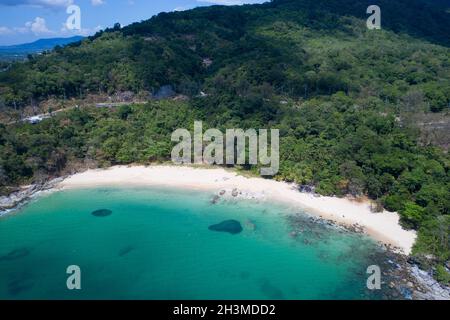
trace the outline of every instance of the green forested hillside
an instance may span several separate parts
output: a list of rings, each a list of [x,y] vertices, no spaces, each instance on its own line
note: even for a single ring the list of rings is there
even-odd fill
[[[383,31],[370,31],[365,27],[366,9],[370,1],[306,0],[278,0],[268,4],[238,7],[210,7],[181,12],[163,13],[152,19],[123,28],[113,28],[84,41],[33,59],[28,64],[17,64],[7,72],[0,73],[0,90],[3,104],[10,107],[24,105],[53,96],[64,98],[102,92],[157,90],[160,86],[170,84],[180,93],[197,94],[200,89],[215,89],[217,82],[229,79],[242,89],[267,84],[278,94],[307,98],[343,91],[347,94],[368,94],[397,103],[400,98],[413,89],[421,90],[430,109],[437,111],[447,108],[449,79],[448,70],[448,47],[450,43],[450,15],[443,8],[426,5],[427,1],[412,0],[381,1]],[[205,68],[204,59],[211,59],[212,65]]]
[[[209,127],[228,128],[279,128],[281,135],[281,170],[276,178],[315,186],[318,193],[329,195],[367,195],[389,210],[399,211],[405,227],[419,229],[419,237],[414,254],[427,264],[440,265],[437,276],[443,281],[449,281],[442,266],[450,257],[450,196],[449,155],[436,147],[419,143],[419,132],[410,115],[426,112],[448,114],[450,97],[450,16],[443,1],[401,0],[377,1],[382,11],[382,30],[366,30],[367,6],[374,3],[363,0],[277,0],[267,4],[236,7],[210,7],[181,12],[165,13],[146,21],[123,28],[115,27],[83,41],[12,66],[9,70],[0,73],[0,102],[2,109],[21,108],[49,99],[85,98],[91,95],[133,91],[144,96],[166,85],[172,86],[177,93],[191,97],[186,101],[152,101],[145,105],[123,106],[109,110],[82,108],[60,114],[37,125],[19,124],[0,126],[0,187],[5,194],[14,186],[56,175],[81,166],[141,163],[169,160],[171,147],[170,134],[175,128],[192,127],[194,120],[203,120]],[[199,97],[201,91],[207,95]]]

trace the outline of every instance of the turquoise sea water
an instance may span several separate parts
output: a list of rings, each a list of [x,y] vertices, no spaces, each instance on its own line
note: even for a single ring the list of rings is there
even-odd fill
[[[377,248],[374,242],[365,237],[311,222],[300,210],[267,202],[245,201],[221,201],[215,205],[210,202],[214,194],[171,189],[99,188],[95,189],[61,191],[40,197],[16,213],[0,217],[0,299],[377,299],[381,293],[366,290],[367,269]],[[229,219],[238,220],[244,229],[240,234],[233,234],[211,231],[207,227]],[[71,265],[78,265],[81,270],[81,290],[69,291],[66,286],[66,268]],[[105,216],[94,216],[92,211],[108,209],[113,214]],[[293,230],[301,231],[295,238],[292,234]]]

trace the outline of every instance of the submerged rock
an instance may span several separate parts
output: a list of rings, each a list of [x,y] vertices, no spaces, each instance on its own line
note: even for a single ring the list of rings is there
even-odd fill
[[[19,248],[21,249],[16,249],[11,251],[7,254],[3,256],[0,256],[0,261],[10,261],[18,259],[26,256],[30,254],[30,250],[26,248]]]
[[[223,232],[227,232],[231,234],[236,234],[240,233],[244,230],[243,229],[239,221],[233,220],[227,220],[218,224],[212,225],[211,225],[208,229],[212,231]]]
[[[130,245],[131,246],[127,246],[123,248],[119,251],[119,256],[122,257],[126,255],[135,249],[134,247]]]
[[[26,279],[20,279],[18,280],[13,280],[8,283],[8,292],[13,296],[15,296],[21,293],[29,290],[34,286],[34,282]]]
[[[220,196],[216,195],[215,195],[211,201],[211,204],[217,204],[219,202],[220,198]]]
[[[252,221],[249,219],[248,218],[245,222],[246,227],[250,230],[253,231],[257,230],[256,229],[256,224]]]
[[[289,236],[292,238],[296,238],[298,235],[299,234],[295,231],[293,231],[289,233]]]
[[[277,287],[271,284],[270,281],[266,280],[263,280],[263,282],[261,285],[261,289],[262,293],[270,299],[275,300],[281,300],[285,299],[285,297],[282,291]]]
[[[401,288],[400,286],[400,293],[402,294],[403,298],[407,300],[411,300],[413,299],[412,294],[413,293],[410,288],[407,288],[402,286]]]
[[[102,210],[97,210],[92,212],[92,215],[98,217],[103,217],[110,216],[112,213],[112,211],[107,209],[100,209]]]

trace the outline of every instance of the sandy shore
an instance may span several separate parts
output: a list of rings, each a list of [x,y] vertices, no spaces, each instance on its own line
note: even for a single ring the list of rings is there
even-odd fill
[[[406,254],[410,253],[417,234],[413,231],[406,231],[399,224],[399,214],[385,211],[381,213],[371,213],[369,201],[359,202],[333,197],[318,197],[311,194],[298,192],[295,185],[261,178],[247,178],[223,169],[203,169],[187,167],[167,166],[135,166],[131,167],[117,166],[104,170],[91,170],[69,177],[57,186],[63,189],[92,187],[99,186],[165,186],[219,192],[223,190],[230,190],[237,189],[242,192],[262,199],[285,202],[299,207],[309,212],[320,216],[325,219],[329,219],[341,224],[352,225],[357,224],[364,228],[365,232],[375,239],[398,249],[397,251]]]

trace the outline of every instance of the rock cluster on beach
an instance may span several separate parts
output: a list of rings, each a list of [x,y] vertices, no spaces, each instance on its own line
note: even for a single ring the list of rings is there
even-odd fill
[[[232,188],[234,189],[225,189],[221,190],[218,194],[214,195],[212,199],[211,200],[211,204],[216,204],[220,202],[222,200],[254,200],[261,201],[266,199],[266,195],[263,193],[250,192],[246,191],[242,191],[236,188]]]
[[[60,182],[65,179],[62,177],[44,183],[29,185],[31,186],[23,187],[22,189],[7,196],[0,197],[0,216],[4,212],[15,209],[31,199],[33,197],[40,192],[52,189],[57,186]]]

